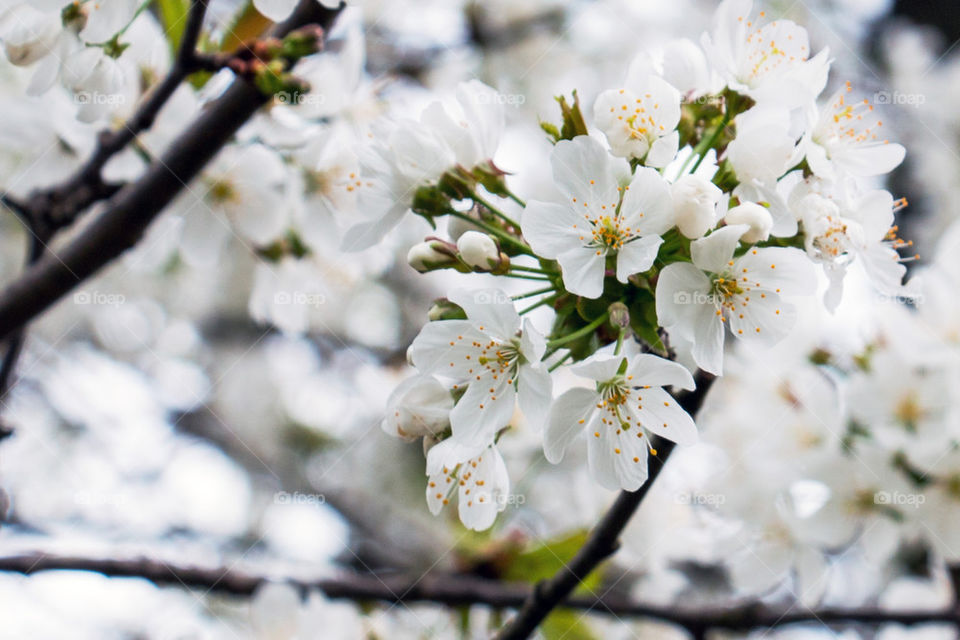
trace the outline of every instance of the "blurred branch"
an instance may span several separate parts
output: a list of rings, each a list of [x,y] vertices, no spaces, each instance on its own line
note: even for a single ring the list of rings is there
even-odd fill
[[[535,585],[517,615],[506,624],[497,635],[497,640],[517,640],[529,637],[550,612],[568,598],[575,588],[581,584],[597,566],[613,554],[619,548],[619,537],[640,505],[662,469],[673,448],[673,443],[657,438],[654,442],[658,454],[650,456],[648,480],[636,491],[622,491],[612,506],[590,533],[588,539],[571,561],[549,579]],[[696,390],[686,394],[678,401],[690,415],[695,415],[713,382],[713,376],[698,375]]]
[[[436,563],[436,550],[442,539],[435,532],[407,515],[403,510],[361,490],[330,486],[320,486],[303,473],[303,466],[291,464],[287,454],[278,455],[267,448],[257,447],[255,442],[245,440],[208,409],[185,414],[175,422],[178,430],[203,439],[215,445],[251,474],[265,476],[281,490],[291,493],[323,494],[325,504],[338,512],[350,525],[349,551],[341,559],[343,563],[354,566],[357,570],[370,571],[387,568],[394,570],[430,566]],[[397,535],[400,531],[410,535]]]
[[[77,285],[137,243],[149,225],[222,148],[236,132],[270,97],[248,82],[239,79],[234,81],[221,97],[209,105],[175,141],[160,159],[151,164],[139,180],[122,188],[113,196],[107,209],[55,256],[47,255],[25,271],[23,275],[0,293],[0,338],[6,337],[41,313]],[[272,30],[269,36],[282,37],[300,27],[313,24],[327,31],[341,10],[327,10],[315,0],[302,0],[289,19]],[[150,119],[149,111],[143,121],[145,127]],[[120,137],[131,138],[130,130]],[[192,38],[184,37],[184,47]],[[198,10],[191,13],[195,22]]]
[[[500,609],[520,607],[527,598],[528,588],[524,585],[453,573],[429,573],[417,576],[344,574],[315,580],[275,579],[223,567],[209,568],[174,564],[147,558],[124,559],[59,556],[36,553],[0,557],[0,571],[29,575],[52,570],[90,571],[113,577],[135,577],[145,579],[159,585],[168,585],[238,596],[250,596],[262,585],[269,582],[284,582],[302,591],[317,590],[329,598],[368,602],[402,603],[425,602],[454,606],[478,604]],[[960,627],[960,615],[954,609],[926,611],[892,611],[869,608],[812,610],[805,608],[777,609],[755,602],[722,607],[699,607],[695,609],[638,603],[619,595],[565,597],[559,605],[566,608],[625,617],[651,618],[683,627],[697,637],[708,629],[745,630],[808,623],[832,626],[896,624],[906,625],[944,623]]]

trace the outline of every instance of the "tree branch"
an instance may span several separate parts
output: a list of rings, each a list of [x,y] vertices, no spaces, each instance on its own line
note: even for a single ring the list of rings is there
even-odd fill
[[[430,573],[421,576],[356,574],[350,573],[315,580],[273,579],[223,567],[209,568],[174,564],[147,558],[119,559],[47,555],[41,552],[0,557],[0,571],[29,575],[52,570],[90,571],[113,577],[139,577],[160,585],[167,585],[237,596],[250,596],[263,584],[273,581],[285,582],[302,591],[317,590],[329,598],[366,602],[405,603],[426,602],[450,606],[479,604],[499,609],[520,607],[528,597],[528,586],[515,583],[506,583],[470,575],[447,573]],[[870,608],[813,610],[805,608],[775,609],[755,602],[719,607],[700,607],[695,609],[639,603],[617,595],[577,596],[561,602],[562,607],[624,617],[650,618],[677,625],[697,634],[709,629],[720,629],[740,631],[802,623],[816,623],[834,626],[896,624],[906,625],[944,623],[960,627],[960,613],[952,609],[928,611],[893,611]]]
[[[637,491],[622,491],[572,560],[552,577],[535,585],[519,612],[498,632],[497,640],[519,640],[529,637],[550,612],[568,598],[575,588],[581,584],[598,565],[614,553],[619,545],[619,537],[655,481],[674,446],[672,442],[655,439],[657,455],[651,455],[649,462],[649,476],[645,484]],[[713,381],[712,375],[709,379],[699,378],[695,391],[685,395],[679,402],[688,413],[695,415]]]
[[[242,80],[235,80],[222,96],[204,110],[159,160],[154,162],[137,182],[121,189],[112,199],[107,209],[54,257],[48,255],[26,270],[24,274],[0,293],[0,338],[6,337],[41,313],[77,285],[137,243],[149,225],[169,203],[203,168],[233,136],[236,132],[269,98],[252,85]],[[291,17],[273,29],[270,35],[281,37],[302,26],[315,24],[327,31],[340,11],[324,9],[316,0],[301,0]]]

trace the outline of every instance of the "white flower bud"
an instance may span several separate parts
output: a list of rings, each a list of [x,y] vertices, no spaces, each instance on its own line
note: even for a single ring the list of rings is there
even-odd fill
[[[709,230],[713,228],[717,221],[717,205],[723,195],[723,191],[711,182],[699,176],[689,174],[681,177],[672,186],[672,194],[674,203],[676,224],[681,234],[690,239],[697,239],[701,237]]]
[[[727,211],[725,218],[726,224],[745,224],[751,227],[741,238],[742,242],[751,243],[763,241],[768,238],[773,225],[773,219],[767,208],[753,202],[745,202]]]
[[[29,65],[48,55],[56,45],[61,31],[60,19],[57,13],[40,11],[22,2],[12,7],[0,18],[0,35],[7,57],[13,65],[24,66]]]
[[[387,401],[386,414],[381,427],[387,434],[410,440],[423,436],[428,436],[440,433],[449,427],[449,413],[455,404],[449,390],[436,379],[429,376],[415,376],[404,381],[396,388]]]
[[[494,240],[487,234],[476,231],[467,231],[457,240],[457,248],[462,260],[471,267],[483,270],[489,270],[497,265],[500,259],[500,252]]]
[[[419,272],[424,273],[429,271],[438,265],[446,263],[450,261],[450,256],[440,252],[434,248],[434,242],[429,241],[425,241],[412,246],[408,252],[407,257],[408,264]]]

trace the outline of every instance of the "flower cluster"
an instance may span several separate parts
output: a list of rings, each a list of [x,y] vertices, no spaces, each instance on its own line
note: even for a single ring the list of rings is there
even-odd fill
[[[422,437],[427,451],[428,503],[435,514],[457,491],[461,520],[472,529],[488,528],[505,505],[510,483],[496,444],[507,428],[524,424],[541,435],[545,458],[556,463],[579,436],[586,437],[590,471],[600,486],[635,491],[645,482],[654,435],[684,445],[698,440],[693,421],[667,389],[693,390],[696,369],[718,376],[724,372],[724,346],[728,335],[748,348],[766,350],[793,331],[800,305],[817,305],[818,283],[825,281],[823,304],[832,311],[840,303],[847,271],[860,269],[884,296],[905,296],[902,249],[893,216],[905,204],[863,180],[891,171],[903,160],[904,148],[885,139],[879,114],[847,84],[824,100],[830,63],[827,50],[811,55],[806,31],[796,23],[753,14],[750,0],[724,0],[715,14],[713,29],[698,46],[686,40],[670,44],[670,65],[642,53],[631,65],[621,86],[604,91],[595,99],[589,126],[577,101],[561,100],[562,126],[542,125],[554,144],[549,160],[556,190],[548,199],[525,202],[507,186],[506,176],[493,162],[504,117],[489,88],[475,81],[461,86],[455,104],[429,106],[419,121],[399,123],[376,135],[355,185],[361,194],[351,215],[368,217],[345,234],[346,246],[366,247],[384,236],[408,210],[433,223],[446,217],[448,239],[436,234],[410,250],[409,263],[420,272],[448,269],[533,282],[541,288],[509,297],[502,289],[455,290],[437,304],[408,354],[419,375],[399,387],[390,400],[384,430],[407,439]],[[525,314],[541,306],[554,309],[553,327],[539,330]],[[586,383],[553,397],[560,371],[567,368]],[[517,301],[533,297],[540,299],[518,312]]]

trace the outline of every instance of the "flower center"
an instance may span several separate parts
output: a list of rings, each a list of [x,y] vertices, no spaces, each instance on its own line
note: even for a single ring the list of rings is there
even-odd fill
[[[590,246],[605,251],[618,251],[631,236],[631,231],[630,227],[620,228],[620,220],[615,216],[604,216],[592,222],[591,239]]]
[[[744,289],[740,285],[735,277],[725,277],[721,276],[713,280],[712,285],[712,290],[718,302],[723,306],[727,306],[734,297],[744,293]]]
[[[632,394],[632,390],[623,376],[618,376],[608,381],[597,383],[597,389],[601,396],[601,407],[607,415],[602,418],[602,423],[624,430],[631,429],[633,419],[629,414],[625,415],[623,411]]]

